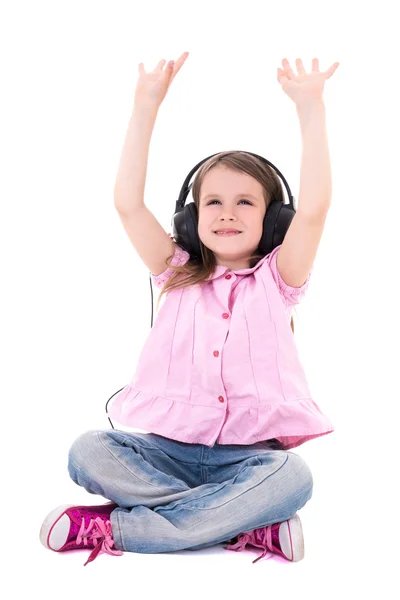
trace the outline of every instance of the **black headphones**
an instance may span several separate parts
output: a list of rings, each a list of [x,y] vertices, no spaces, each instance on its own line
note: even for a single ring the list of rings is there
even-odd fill
[[[220,153],[215,153],[200,161],[188,174],[183,184],[176,204],[175,211],[171,221],[173,236],[177,244],[190,254],[191,259],[201,258],[200,241],[198,233],[198,212],[195,203],[191,202],[185,205],[186,199],[192,187],[189,183],[193,175],[203,163]],[[267,209],[263,222],[263,230],[258,249],[261,254],[266,255],[283,242],[291,222],[296,212],[294,205],[294,200],[287,182],[278,168],[262,156],[250,152],[246,153],[259,159],[274,169],[280,177],[286,189],[289,200],[289,204],[284,204],[278,199],[272,199]],[[149,276],[152,302],[151,327],[153,326],[153,292],[150,272]],[[105,409],[107,414],[107,407],[110,400],[127,386],[123,386],[108,399]],[[109,417],[107,417],[113,429],[114,427]]]

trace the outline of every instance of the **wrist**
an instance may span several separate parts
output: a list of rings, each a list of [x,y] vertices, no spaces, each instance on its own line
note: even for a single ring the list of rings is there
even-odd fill
[[[135,102],[133,107],[132,114],[137,114],[141,116],[143,118],[151,117],[155,117],[158,113],[159,105],[148,103],[144,104]]]
[[[314,112],[325,112],[325,104],[323,99],[314,99],[316,100],[309,101],[303,102],[305,103],[296,104],[296,110],[299,116],[304,114],[308,115]]]

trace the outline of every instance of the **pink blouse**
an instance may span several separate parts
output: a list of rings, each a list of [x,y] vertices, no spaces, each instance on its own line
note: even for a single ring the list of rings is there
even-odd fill
[[[277,269],[278,246],[251,268],[232,270],[219,264],[202,289],[199,284],[167,292],[140,355],[136,371],[130,383],[115,398],[109,411],[110,417],[124,425],[144,430],[187,443],[249,445],[276,437],[287,451],[307,441],[334,431],[332,424],[319,408],[311,396],[290,325],[292,307],[300,302],[308,287],[311,274],[300,288],[293,288],[284,282]],[[176,244],[172,265],[185,264],[190,255]],[[160,288],[174,272],[169,268],[163,273],[152,277],[155,286]]]

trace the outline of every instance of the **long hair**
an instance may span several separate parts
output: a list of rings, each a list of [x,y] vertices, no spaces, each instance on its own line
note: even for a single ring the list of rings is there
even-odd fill
[[[258,181],[262,185],[264,198],[267,210],[272,199],[284,202],[282,187],[277,174],[271,167],[256,157],[243,152],[233,151],[226,151],[215,155],[201,165],[194,179],[191,191],[198,213],[199,209],[201,187],[206,173],[218,165],[222,165],[236,171],[248,174]],[[195,284],[204,285],[209,277],[213,274],[217,264],[215,254],[200,241],[201,258],[191,259],[185,264],[179,266],[170,264],[173,254],[166,261],[170,269],[174,271],[173,275],[169,278],[161,289],[157,304],[157,311],[162,296],[169,290],[186,287]],[[254,267],[264,255],[258,247],[255,253],[249,257],[250,268]],[[291,317],[291,328],[294,334],[293,316]]]

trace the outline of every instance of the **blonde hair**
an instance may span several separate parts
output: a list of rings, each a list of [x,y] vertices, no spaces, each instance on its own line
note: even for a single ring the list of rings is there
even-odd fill
[[[201,165],[194,179],[191,189],[194,203],[199,213],[200,193],[205,174],[218,165],[222,165],[236,171],[245,173],[250,175],[262,185],[264,198],[267,210],[272,198],[284,203],[283,192],[279,177],[271,167],[256,157],[240,151],[226,151],[215,155]],[[196,284],[204,285],[213,273],[217,264],[215,254],[200,241],[201,258],[190,259],[185,265],[170,265],[173,254],[167,259],[168,266],[174,272],[161,289],[157,304],[157,311],[162,296],[168,291]],[[264,255],[258,247],[256,252],[249,257],[251,269]],[[291,328],[294,334],[293,316],[291,317]]]

